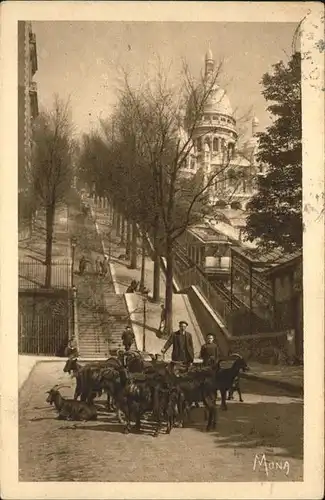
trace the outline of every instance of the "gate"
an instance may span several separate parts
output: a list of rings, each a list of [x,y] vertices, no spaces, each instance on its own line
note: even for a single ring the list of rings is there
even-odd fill
[[[18,339],[19,343],[19,353],[24,354],[63,355],[63,351],[67,344],[68,340],[68,318],[62,317],[52,317],[41,315],[36,315],[20,314],[19,319]]]

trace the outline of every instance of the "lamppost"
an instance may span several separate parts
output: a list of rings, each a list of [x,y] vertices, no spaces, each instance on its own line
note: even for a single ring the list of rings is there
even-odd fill
[[[146,305],[148,298],[147,294],[144,294],[143,299],[143,349],[142,349],[144,353],[146,350]]]
[[[108,242],[109,246],[108,251],[108,260],[111,261],[112,243],[112,224],[110,223],[108,223]]]
[[[76,328],[75,321],[75,310],[76,296],[77,290],[75,286],[72,286],[72,338],[75,339],[76,335],[75,326]]]
[[[75,255],[75,250],[77,242],[75,237],[71,238],[71,240],[72,255],[71,270],[71,286],[73,289],[74,285],[74,273]]]

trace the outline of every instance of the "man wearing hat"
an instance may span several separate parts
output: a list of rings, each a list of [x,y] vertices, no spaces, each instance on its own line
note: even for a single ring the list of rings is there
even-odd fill
[[[164,354],[172,345],[172,361],[181,362],[187,364],[193,363],[194,358],[194,354],[193,341],[191,333],[186,331],[188,324],[186,321],[179,321],[179,330],[171,334],[167,340],[161,352]]]
[[[129,351],[135,339],[135,338],[134,334],[130,325],[127,325],[125,329],[122,334],[122,342],[125,349],[125,351]]]

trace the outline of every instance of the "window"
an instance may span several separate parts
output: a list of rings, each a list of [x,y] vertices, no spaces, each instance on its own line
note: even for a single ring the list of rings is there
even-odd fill
[[[231,208],[235,210],[241,210],[242,206],[241,208],[241,203],[237,201],[235,201],[231,203]]]
[[[213,141],[213,151],[219,151],[219,140],[218,138],[214,138]]]
[[[202,141],[200,137],[198,140],[197,138],[197,149],[200,153],[202,150]]]
[[[238,177],[234,169],[232,168],[230,168],[227,175],[228,179],[228,183],[230,186],[234,186],[236,185],[238,181]]]
[[[228,159],[230,159],[234,158],[234,144],[230,143],[228,145]]]
[[[218,117],[215,115],[213,116],[213,120],[217,120]]]

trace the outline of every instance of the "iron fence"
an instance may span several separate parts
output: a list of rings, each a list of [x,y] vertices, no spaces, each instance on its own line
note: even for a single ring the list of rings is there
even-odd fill
[[[18,339],[19,345],[19,353],[24,354],[62,355],[68,341],[68,318],[51,316],[51,317],[38,315],[34,316],[29,314],[20,314],[19,319]]]
[[[40,288],[45,288],[46,266],[43,262],[34,260],[19,261],[19,289]],[[52,261],[51,266],[51,288],[68,289],[71,285],[71,264],[69,260],[62,260],[58,261]]]

